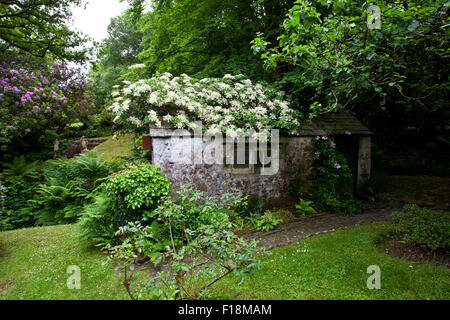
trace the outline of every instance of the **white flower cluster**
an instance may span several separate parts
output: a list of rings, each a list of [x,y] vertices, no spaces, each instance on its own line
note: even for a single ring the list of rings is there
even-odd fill
[[[134,64],[136,65],[132,65],[127,68],[131,70],[136,69],[144,68],[147,66],[144,64]]]
[[[179,128],[191,129],[195,128],[195,121],[200,121],[210,134],[222,132],[234,137],[251,129],[255,130],[254,139],[264,139],[269,135],[272,128],[283,129],[289,133],[294,133],[299,125],[296,113],[283,98],[283,93],[256,84],[240,75],[235,76],[227,74],[222,78],[206,78],[198,81],[184,74],[179,77],[173,77],[169,72],[160,76],[145,80],[140,80],[134,83],[124,82],[125,86],[120,90],[113,92],[114,102],[109,109],[113,111],[115,115],[114,122],[139,127],[150,124],[156,126],[164,124]]]

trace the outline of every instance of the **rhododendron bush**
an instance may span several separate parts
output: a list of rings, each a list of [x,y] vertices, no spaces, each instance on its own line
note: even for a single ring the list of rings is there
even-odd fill
[[[45,64],[20,59],[16,61],[9,59],[4,59],[0,64],[0,144],[6,144],[16,137],[24,137],[31,134],[36,138],[43,134],[45,130],[50,129],[60,132],[69,124],[74,122],[83,117],[87,116],[94,106],[94,100],[95,96],[92,90],[94,85],[88,81],[85,75],[79,70],[70,67],[64,64]]]
[[[256,131],[254,138],[259,139],[268,137],[272,128],[280,129],[288,134],[293,134],[299,125],[298,118],[298,112],[290,108],[283,93],[254,83],[243,76],[226,75],[222,78],[208,78],[197,80],[185,75],[174,77],[170,73],[133,83],[125,81],[125,87],[113,92],[114,102],[110,108],[115,114],[114,122],[134,131],[146,131],[149,124],[157,127],[167,126],[192,130],[196,128],[196,121],[201,121],[203,126],[210,135],[221,132],[233,137],[252,129]]]

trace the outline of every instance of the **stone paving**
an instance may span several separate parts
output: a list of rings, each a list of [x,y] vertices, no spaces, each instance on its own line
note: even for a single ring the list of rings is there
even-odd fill
[[[263,233],[259,232],[250,233],[243,236],[247,239],[257,239],[260,245],[265,246],[268,250],[278,246],[283,246],[297,242],[303,239],[317,234],[329,232],[358,225],[365,222],[390,221],[392,212],[401,210],[401,206],[397,205],[392,205],[376,203],[370,206],[364,210],[364,213],[353,216],[345,216],[333,213],[326,213],[309,217],[293,222],[277,226],[274,230]]]

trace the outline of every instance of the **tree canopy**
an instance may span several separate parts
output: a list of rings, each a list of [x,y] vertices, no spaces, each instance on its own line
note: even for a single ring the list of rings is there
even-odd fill
[[[55,58],[79,61],[85,58],[86,50],[81,47],[87,38],[80,33],[71,29],[69,23],[71,16],[71,7],[83,5],[84,0],[0,0],[0,52],[4,53],[11,50],[29,54],[33,56],[42,58],[50,54]]]

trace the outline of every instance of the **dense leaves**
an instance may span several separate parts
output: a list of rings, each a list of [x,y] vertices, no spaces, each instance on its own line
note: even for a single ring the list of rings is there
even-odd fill
[[[105,183],[103,187],[106,194],[114,201],[115,219],[115,223],[119,226],[125,226],[128,222],[132,222],[142,220],[144,211],[153,211],[158,207],[162,200],[169,196],[172,190],[171,182],[161,173],[161,169],[148,164],[143,165],[123,171],[116,175],[109,178]]]
[[[20,58],[16,60],[12,58],[3,57],[0,67],[0,142],[4,148],[15,137],[30,139],[30,135],[36,142],[47,130],[52,129],[60,134],[72,121],[88,116],[94,107],[94,100],[93,85],[80,70],[59,63],[47,64],[42,61],[38,62],[27,58]]]
[[[372,1],[372,5],[377,5],[381,13],[381,29],[369,29],[366,22],[372,18],[366,11],[368,5],[353,1],[297,1],[291,9],[283,25],[285,30],[276,43],[271,43],[261,35],[252,42],[256,53],[260,53],[268,66],[286,70],[282,82],[287,91],[295,95],[303,112],[307,113],[316,110],[327,111],[343,108],[352,110],[374,131],[380,134],[375,140],[378,146],[375,165],[391,168],[399,173],[410,173],[424,170],[428,172],[439,163],[445,163],[449,158],[438,151],[442,148],[448,148],[448,127],[449,111],[447,102],[449,85],[448,76],[449,57],[448,52],[448,14],[449,4],[446,0],[389,2],[385,1]],[[435,171],[445,175],[446,169],[440,165]]]
[[[363,210],[361,204],[352,194],[352,173],[348,165],[345,157],[337,151],[335,143],[327,136],[317,136],[315,139],[315,151],[314,158],[316,162],[317,176],[318,183],[316,187],[311,191],[312,197],[316,203],[321,205],[325,209],[348,215],[359,213]]]
[[[163,76],[140,80],[134,83],[128,83],[122,90],[113,92],[114,102],[110,108],[115,114],[115,122],[130,130],[138,131],[150,124],[156,126],[166,123],[178,128],[195,129],[199,126],[195,121],[201,121],[211,136],[221,132],[233,138],[252,130],[252,138],[264,140],[269,136],[272,128],[278,129],[290,134],[294,133],[299,125],[298,114],[289,105],[284,97],[284,93],[254,83],[242,75],[233,76],[228,74],[221,78],[205,78],[200,80],[194,79],[184,74],[179,77],[174,77],[166,72]]]
[[[450,245],[450,212],[437,211],[425,209],[415,205],[408,205],[403,208],[402,212],[396,212],[392,213],[393,222],[397,225],[403,236],[406,241],[416,243],[434,250],[438,248],[448,248]]]
[[[80,6],[84,4],[85,0],[0,0],[0,52],[3,54],[8,51],[12,51],[29,54],[41,58],[50,55],[56,58],[74,60],[83,60],[87,51],[80,46],[85,42],[86,38],[78,32],[70,29],[68,23],[71,17],[71,6]]]

